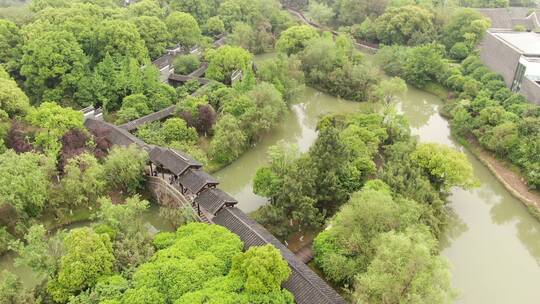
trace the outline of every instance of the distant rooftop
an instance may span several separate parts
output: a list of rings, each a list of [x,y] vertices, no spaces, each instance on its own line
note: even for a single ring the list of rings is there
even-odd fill
[[[536,55],[540,56],[540,34],[532,32],[494,32],[493,35],[502,40],[516,49],[520,51],[521,54],[528,55]]]

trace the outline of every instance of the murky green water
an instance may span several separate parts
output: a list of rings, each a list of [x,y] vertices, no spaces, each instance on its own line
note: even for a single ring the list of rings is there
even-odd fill
[[[449,243],[444,245],[443,254],[451,261],[454,286],[460,291],[460,298],[455,302],[470,304],[539,303],[540,279],[540,223],[528,214],[522,203],[512,197],[486,168],[468,152],[464,150],[473,165],[475,174],[481,182],[481,186],[473,191],[454,190],[450,198],[450,203],[457,215],[457,219],[448,233]],[[268,147],[281,140],[297,144],[302,151],[306,151],[316,138],[315,126],[318,119],[322,114],[333,112],[349,112],[358,110],[361,104],[341,100],[308,87],[276,130],[269,134],[253,149],[244,154],[241,158],[216,174],[221,183],[221,187],[239,200],[239,207],[247,212],[253,211],[259,206],[266,203],[266,200],[252,193],[252,180],[257,169],[267,163],[266,152]],[[399,109],[409,120],[413,134],[417,135],[424,142],[435,142],[450,145],[463,150],[451,137],[448,122],[437,113],[443,103],[435,96],[410,87],[408,91],[399,104]],[[272,56],[267,54],[256,59],[260,60]]]
[[[530,216],[523,205],[509,194],[482,164],[465,150],[474,168],[475,174],[481,182],[481,186],[473,191],[454,190],[450,198],[450,203],[457,215],[457,220],[448,234],[450,241],[444,245],[443,253],[451,261],[454,286],[461,292],[457,303],[476,304],[539,303],[540,279],[540,223]],[[279,140],[297,144],[302,151],[306,151],[317,137],[315,127],[319,117],[327,113],[358,111],[362,105],[333,97],[308,87],[293,105],[290,111],[275,130],[265,136],[258,144],[229,166],[215,174],[221,183],[220,187],[234,196],[239,200],[239,207],[247,212],[253,211],[259,206],[266,203],[265,199],[252,193],[252,180],[257,169],[267,163],[266,152],[269,146],[276,144]],[[447,144],[463,150],[450,136],[449,123],[437,113],[443,103],[435,96],[410,87],[408,92],[399,103],[399,108],[409,120],[413,134],[418,135],[421,141]],[[0,261],[0,269],[10,269],[21,275],[28,286],[37,280],[27,268],[13,268],[11,256],[4,256]],[[149,223],[158,229],[167,229],[165,225],[157,216],[157,210],[155,206],[145,217]],[[268,54],[255,58],[260,60],[273,56]]]

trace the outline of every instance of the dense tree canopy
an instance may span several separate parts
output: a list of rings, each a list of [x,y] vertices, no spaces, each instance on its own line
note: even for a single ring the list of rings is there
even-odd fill
[[[108,54],[113,57],[118,56],[126,56],[136,59],[139,64],[146,64],[149,60],[147,48],[145,46],[145,41],[141,38],[141,34],[137,30],[137,26],[125,20],[106,20],[98,27],[96,35],[97,45],[99,51],[97,55],[98,61],[104,58]],[[158,39],[156,36],[154,39]]]
[[[381,235],[374,241],[377,250],[374,258],[366,272],[358,277],[356,281],[356,290],[353,297],[359,301],[371,303],[413,303],[417,302],[428,303],[449,303],[455,298],[455,293],[451,286],[449,266],[445,259],[433,254],[437,246],[436,241],[427,231],[416,228],[409,228],[404,232],[396,232],[392,231]]]
[[[149,16],[142,16],[132,19],[141,37],[144,42],[149,54],[150,58],[155,59],[163,54],[171,39],[166,24],[157,17]],[[135,4],[141,3],[145,3],[143,2],[139,2]]]
[[[353,195],[350,200],[331,221],[331,228],[319,234],[314,245],[316,253],[316,262],[324,271],[327,277],[335,282],[346,283],[352,283],[357,274],[365,271],[373,258],[377,248],[372,242],[380,233],[396,230],[402,230],[418,221],[421,215],[420,207],[416,202],[402,199],[398,200],[392,198],[391,194],[383,190],[375,190],[367,189]]]
[[[49,101],[53,101],[68,105],[73,103],[72,98],[77,89],[78,84],[84,73],[87,60],[80,46],[71,33],[64,32],[48,32],[35,38],[30,40],[23,48],[24,54],[21,60],[21,68],[20,73],[26,78],[25,85],[27,91],[31,93],[30,96],[34,104],[39,104],[42,100]]]
[[[317,31],[311,27],[306,25],[302,25],[298,26],[293,26],[282,32],[276,44],[276,49],[289,55],[298,53],[306,47],[308,42],[312,39],[318,37]]]
[[[188,48],[193,46],[200,42],[201,38],[201,31],[198,24],[196,19],[188,13],[178,12],[174,12],[168,16],[165,21],[169,32],[171,36],[171,40],[173,44],[178,44],[184,47]]]
[[[134,273],[130,288],[118,296],[107,299],[118,299],[119,303],[205,303],[209,300],[224,303],[263,303],[290,304],[294,302],[291,294],[281,289],[281,285],[289,276],[290,270],[277,249],[270,245],[262,247],[254,247],[242,253],[242,243],[238,237],[221,226],[192,223],[179,228],[176,233],[159,234],[156,238],[156,244],[159,249],[151,260],[141,265]]]
[[[49,196],[49,177],[52,172],[52,168],[49,160],[42,155],[29,152],[21,154],[17,154],[11,150],[9,150],[0,155],[0,163],[3,169],[0,175],[0,201],[11,205],[22,218],[39,215],[43,209]]]
[[[0,64],[5,67],[9,71],[13,71],[16,67],[18,65],[17,61],[20,56],[20,52],[19,45],[22,39],[19,28],[12,22],[4,19],[0,19]]]
[[[428,9],[418,6],[404,6],[402,7],[392,7],[386,10],[384,14],[379,17],[375,22],[375,30],[379,41],[387,45],[394,44],[399,44],[414,45],[433,41],[436,34],[436,29],[434,25],[434,14]]]
[[[48,290],[51,294],[53,299],[61,303],[65,303],[71,295],[74,295],[83,290],[94,285],[100,276],[111,274],[114,258],[111,243],[108,235],[95,233],[92,229],[88,228],[73,229],[62,242],[65,247],[65,254],[61,257],[60,266],[57,276],[48,284]]]
[[[51,155],[56,156],[60,150],[60,145],[59,140],[68,130],[76,128],[80,129],[84,129],[83,124],[83,116],[82,112],[76,111],[70,108],[64,108],[53,102],[44,102],[39,107],[34,109],[27,115],[26,120],[39,129],[39,131],[35,139],[37,145],[45,149],[45,151]]]
[[[106,181],[110,184],[107,185],[112,188],[117,188],[122,191],[126,191],[132,193],[136,191],[140,186],[143,178],[143,172],[149,155],[132,144],[131,146],[125,148],[121,147],[114,147],[104,161],[104,172]]]
[[[367,101],[373,86],[377,84],[379,79],[375,70],[364,62],[361,55],[354,49],[350,37],[342,35],[337,37],[335,41],[329,33],[325,33],[322,37],[310,40],[304,50],[300,53],[301,65],[306,77],[307,82],[332,94],[355,101]]]
[[[12,118],[17,117],[22,117],[27,114],[30,109],[29,99],[23,91],[22,91],[14,80],[5,75],[4,76],[0,75],[0,117],[8,117]],[[0,68],[0,74],[2,71]]]
[[[233,71],[240,70],[245,73],[251,68],[252,56],[249,52],[239,47],[227,46],[223,46],[215,50],[209,50],[205,56],[209,64],[206,74],[208,78],[230,84]]]

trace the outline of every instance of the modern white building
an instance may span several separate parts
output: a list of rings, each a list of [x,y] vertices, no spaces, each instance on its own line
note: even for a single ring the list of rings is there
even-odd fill
[[[490,29],[487,33],[482,43],[480,57],[482,62],[490,68],[503,76],[507,85],[512,91],[520,93],[533,103],[540,104],[540,34],[532,32],[516,32],[505,30]]]

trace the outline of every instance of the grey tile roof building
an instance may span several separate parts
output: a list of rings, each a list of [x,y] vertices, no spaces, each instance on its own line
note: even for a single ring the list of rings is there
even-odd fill
[[[113,145],[128,146],[134,144],[143,149],[150,151],[152,147],[129,132],[114,125],[97,119],[87,118],[84,123],[87,129],[94,133],[104,129],[106,132],[105,138]]]
[[[158,111],[139,118],[126,123],[119,126],[119,127],[128,131],[132,131],[137,129],[144,124],[156,121],[160,121],[173,115],[174,115],[176,109],[176,105],[173,105]]]
[[[189,169],[184,174],[179,177],[178,181],[182,187],[188,190],[192,193],[197,195],[202,190],[206,187],[212,187],[217,185],[220,183],[216,179],[204,171],[201,170]]]
[[[191,168],[201,168],[202,164],[183,153],[179,151],[168,148],[155,147],[150,151],[149,158],[151,162],[166,169],[173,174],[179,176],[183,174],[187,170]]]
[[[232,197],[228,194],[220,189],[216,188],[209,188],[204,190],[195,198],[194,203],[199,205],[211,214],[216,215],[225,205],[230,207],[238,203],[236,199]]]
[[[478,8],[476,10],[491,20],[491,28],[498,29],[512,29],[519,25],[524,26],[528,30],[533,30],[540,27],[540,11],[525,7],[510,7],[506,8]]]

